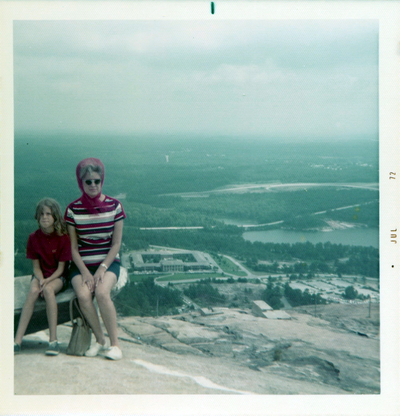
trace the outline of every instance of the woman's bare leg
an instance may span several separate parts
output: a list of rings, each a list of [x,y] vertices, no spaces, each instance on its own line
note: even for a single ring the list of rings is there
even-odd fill
[[[110,295],[111,290],[113,286],[117,283],[117,279],[116,275],[112,272],[106,272],[103,278],[102,282],[99,282],[96,288],[95,293],[96,297],[104,324],[107,330],[110,341],[111,346],[119,346],[118,338],[117,323],[117,317],[115,307]]]
[[[78,299],[79,305],[93,332],[95,336],[96,340],[99,344],[104,345],[105,343],[105,337],[102,329],[100,323],[98,315],[95,307],[93,303],[92,294],[86,285],[82,285],[82,279],[81,275],[76,275],[72,280],[72,284]]]

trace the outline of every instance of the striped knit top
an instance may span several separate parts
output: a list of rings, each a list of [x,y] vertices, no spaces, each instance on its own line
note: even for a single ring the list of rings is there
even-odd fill
[[[79,199],[73,202],[67,207],[65,215],[65,220],[67,224],[75,227],[78,241],[78,249],[84,263],[88,266],[96,266],[101,264],[106,257],[111,247],[114,228],[114,224],[118,221],[123,220],[126,216],[121,203],[116,199],[106,196],[105,202],[106,204],[106,210],[97,214],[92,214],[84,207]],[[120,262],[120,258],[118,254],[114,261]]]

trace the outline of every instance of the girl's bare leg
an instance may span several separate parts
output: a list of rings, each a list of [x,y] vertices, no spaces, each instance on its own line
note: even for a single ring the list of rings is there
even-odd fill
[[[49,341],[51,342],[57,340],[57,334],[58,312],[58,308],[56,300],[56,294],[63,288],[63,283],[61,279],[57,278],[49,283],[44,287],[43,294],[46,301],[46,309],[49,327],[50,338]]]
[[[40,285],[38,279],[34,278],[31,282],[30,289],[28,294],[23,308],[21,314],[18,327],[16,333],[14,341],[15,343],[20,344],[22,343],[22,339],[25,333],[33,313],[34,308],[37,298],[38,300],[40,289]]]
[[[115,307],[110,295],[111,289],[117,283],[117,278],[115,274],[111,272],[106,272],[103,278],[102,282],[99,282],[96,288],[95,293],[98,304],[103,321],[108,333],[110,340],[111,346],[119,346],[118,338],[117,323],[117,317]]]
[[[102,329],[100,323],[98,315],[95,307],[93,303],[92,294],[86,285],[82,285],[82,279],[81,275],[76,275],[72,280],[72,284],[78,299],[80,307],[92,330],[95,336],[96,340],[99,344],[104,345],[105,341],[105,337]]]

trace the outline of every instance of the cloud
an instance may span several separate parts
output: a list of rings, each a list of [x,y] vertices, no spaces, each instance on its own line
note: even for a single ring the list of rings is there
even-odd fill
[[[183,130],[216,131],[232,134],[236,132],[296,134],[298,130],[328,134],[334,127],[350,134],[377,132],[378,72],[378,27],[375,21],[344,21],[172,21],[20,21],[15,23],[14,47],[16,130],[57,128],[60,124],[83,130],[104,129],[124,131]]]

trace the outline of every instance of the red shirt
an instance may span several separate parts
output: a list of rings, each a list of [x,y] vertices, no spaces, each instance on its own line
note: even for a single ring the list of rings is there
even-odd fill
[[[59,236],[55,231],[51,234],[46,234],[40,229],[29,235],[27,247],[27,258],[34,260],[35,259],[39,260],[41,269],[45,278],[51,276],[57,269],[59,262],[66,262],[71,260],[71,243],[68,235]],[[64,272],[64,276],[66,275],[67,267]]]

